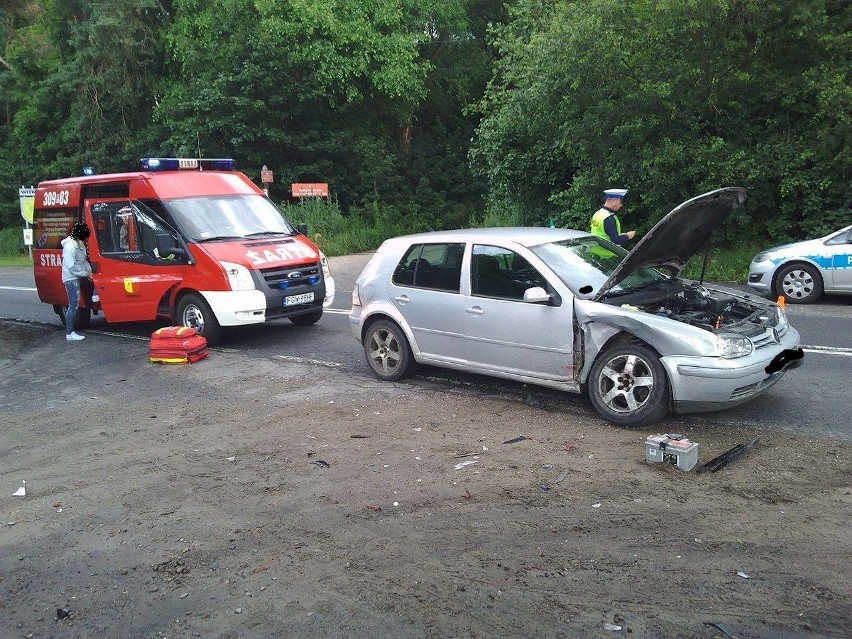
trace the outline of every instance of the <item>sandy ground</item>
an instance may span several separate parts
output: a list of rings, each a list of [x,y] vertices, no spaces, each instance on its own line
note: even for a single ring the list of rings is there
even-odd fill
[[[498,396],[488,397],[417,378],[400,384],[382,384],[368,375],[319,366],[297,365],[215,349],[203,362],[180,367],[148,363],[145,343],[101,335],[67,345],[58,328],[0,322],[0,637],[159,637],[269,638],[292,637],[852,637],[852,450],[836,442],[748,430],[688,428],[685,434],[700,444],[699,465],[739,443],[762,437],[750,453],[716,473],[684,472],[669,464],[646,464],[644,439],[654,433],[606,426],[582,401],[555,408]],[[27,496],[12,496],[26,479]]]

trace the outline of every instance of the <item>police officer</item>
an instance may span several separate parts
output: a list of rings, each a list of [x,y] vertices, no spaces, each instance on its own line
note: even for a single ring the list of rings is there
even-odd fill
[[[634,238],[635,234],[633,230],[622,233],[620,222],[616,214],[622,207],[624,197],[627,193],[627,189],[608,189],[604,191],[605,199],[604,205],[592,216],[590,228],[592,234],[620,245]]]

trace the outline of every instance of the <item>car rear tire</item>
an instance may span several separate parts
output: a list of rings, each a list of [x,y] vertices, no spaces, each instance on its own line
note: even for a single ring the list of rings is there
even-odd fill
[[[363,347],[367,361],[376,377],[384,381],[396,381],[412,373],[417,367],[407,339],[403,331],[396,323],[385,320],[378,320],[368,328],[363,341]]]
[[[91,315],[91,310],[86,307],[78,307],[76,313],[75,321],[73,330],[83,330],[87,329],[90,323]],[[64,305],[60,306],[54,305],[54,310],[59,318],[62,325],[65,326],[65,319],[68,306]]]
[[[596,410],[607,420],[618,425],[635,427],[655,423],[664,417],[668,410],[669,402],[669,385],[667,375],[656,353],[641,344],[632,343],[614,346],[599,354],[590,372],[587,388],[590,400]]]
[[[199,294],[191,293],[182,297],[177,307],[177,321],[179,325],[195,328],[197,332],[205,338],[208,344],[214,344],[220,339],[222,330],[209,304]]]
[[[320,309],[311,313],[293,316],[289,318],[292,323],[299,326],[309,326],[314,324],[321,319],[324,310]]]
[[[822,277],[816,268],[811,265],[802,263],[786,265],[777,272],[774,282],[774,290],[777,295],[783,295],[787,302],[805,304],[814,302],[822,295],[823,289]]]

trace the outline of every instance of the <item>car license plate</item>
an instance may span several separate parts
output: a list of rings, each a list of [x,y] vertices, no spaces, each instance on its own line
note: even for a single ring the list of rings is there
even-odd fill
[[[289,296],[284,297],[284,305],[289,306],[298,305],[313,302],[314,300],[314,292],[310,292],[302,294]]]

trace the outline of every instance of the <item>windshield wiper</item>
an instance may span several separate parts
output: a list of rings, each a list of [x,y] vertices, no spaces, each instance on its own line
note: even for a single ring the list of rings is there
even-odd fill
[[[194,240],[199,243],[215,241],[228,240],[239,240],[244,239],[243,236],[212,236],[214,237],[198,238]]]
[[[260,232],[248,233],[245,237],[265,236],[274,235],[285,235],[289,237],[294,234],[286,231],[262,231]]]

